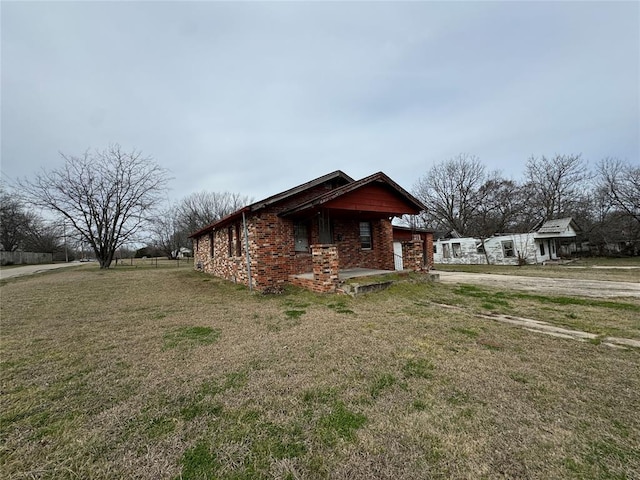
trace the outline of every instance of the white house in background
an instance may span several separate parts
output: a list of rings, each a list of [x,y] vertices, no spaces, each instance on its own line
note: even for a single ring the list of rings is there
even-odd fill
[[[185,247],[181,247],[177,250],[172,251],[172,254],[173,258],[189,258],[193,256],[192,251],[192,250]]]
[[[435,264],[478,264],[517,265],[521,263],[541,263],[551,260],[556,260],[563,256],[567,256],[577,251],[576,237],[580,230],[571,217],[544,222],[536,231],[530,233],[497,235],[484,239],[467,237],[440,239],[433,242],[434,248],[433,260]]]
[[[539,248],[540,253],[546,253],[550,255],[549,259],[553,260],[559,258],[559,256],[568,256],[577,251],[576,237],[582,231],[571,217],[546,221],[542,225],[535,233],[535,239],[542,247]]]

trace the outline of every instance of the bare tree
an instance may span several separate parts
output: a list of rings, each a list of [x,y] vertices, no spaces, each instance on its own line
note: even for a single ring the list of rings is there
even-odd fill
[[[34,180],[22,180],[18,183],[29,202],[35,206],[50,210],[67,220],[82,240],[90,245],[102,268],[108,268],[113,260],[115,252],[123,244],[134,241],[139,233],[148,225],[149,216],[161,199],[161,195],[169,180],[167,171],[159,166],[152,158],[143,156],[139,151],[124,152],[119,145],[115,144],[102,151],[87,152],[81,157],[61,155],[65,162],[63,167],[37,174]]]
[[[476,215],[481,200],[478,196],[480,188],[487,179],[484,166],[476,156],[461,154],[451,159],[434,165],[423,178],[418,181],[414,189],[415,194],[429,208],[425,215],[426,223],[433,228],[438,228],[458,231],[460,235],[468,235],[473,217]]]
[[[475,214],[472,219],[470,229],[472,234],[481,237],[488,237],[498,233],[514,233],[518,228],[518,221],[524,207],[524,198],[519,184],[513,180],[502,178],[498,172],[494,172],[479,189],[476,196],[478,200]]]
[[[557,155],[550,158],[543,156],[539,158],[532,157],[527,161],[525,174],[526,182],[525,187],[528,199],[527,203],[530,208],[529,216],[534,223],[545,220],[567,216],[572,216],[581,208],[588,193],[588,181],[590,177],[587,166],[587,162],[581,158],[581,155]]]
[[[187,238],[189,233],[184,230],[178,215],[176,206],[172,205],[160,213],[154,221],[151,229],[153,237],[153,243],[159,249],[169,258],[174,258],[182,247],[188,244]]]
[[[597,164],[594,184],[595,188],[595,197],[598,201],[598,216],[593,220],[589,237],[590,242],[598,248],[599,253],[606,253],[613,245],[616,253],[637,254],[640,250],[640,166],[614,158],[605,158]]]
[[[613,158],[606,158],[599,162],[597,166],[597,179],[596,184],[613,208],[622,212],[640,222],[640,165],[632,166],[630,162],[626,162]]]
[[[210,192],[202,191],[188,195],[175,204],[168,207],[155,220],[152,228],[154,244],[168,256],[172,257],[180,248],[190,244],[189,235],[201,228],[216,221],[248,204],[252,201],[250,197],[244,196],[238,193],[222,192]]]
[[[201,191],[192,194],[182,199],[177,205],[176,214],[182,227],[188,234],[192,233],[198,229],[216,221],[250,203],[252,199],[239,193],[223,192],[212,192]]]
[[[28,233],[32,227],[33,219],[33,214],[29,212],[23,202],[15,195],[10,192],[2,185],[0,185],[0,245],[2,250],[9,251],[14,251],[23,248]]]
[[[24,240],[24,248],[26,251],[39,252],[45,252],[54,254],[62,249],[63,237],[62,228],[55,223],[47,222],[38,216],[34,216],[33,220],[30,224]]]

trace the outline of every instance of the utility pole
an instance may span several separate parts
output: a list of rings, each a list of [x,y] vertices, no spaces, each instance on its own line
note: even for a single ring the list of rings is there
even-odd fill
[[[68,253],[67,246],[66,227],[66,221],[63,221],[63,236],[64,240],[65,256],[65,262],[68,263]]]

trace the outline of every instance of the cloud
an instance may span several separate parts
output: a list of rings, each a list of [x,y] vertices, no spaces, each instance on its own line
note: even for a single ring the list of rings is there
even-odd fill
[[[173,171],[175,179],[170,195],[176,199],[197,190],[236,191],[260,198],[339,168],[356,177],[382,170],[407,188],[433,164],[465,151],[477,155],[490,167],[518,178],[529,155],[579,152],[594,161],[606,155],[638,161],[640,146],[639,4],[567,2],[361,3],[297,3],[141,2],[31,3],[3,2],[2,7],[2,172],[9,177],[29,175],[40,168],[56,165],[58,150],[72,155],[113,142],[140,149]]]

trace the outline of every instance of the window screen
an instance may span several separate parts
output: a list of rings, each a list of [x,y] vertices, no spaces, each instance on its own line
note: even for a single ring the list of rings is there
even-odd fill
[[[309,252],[309,242],[308,229],[306,224],[301,222],[294,222],[294,232],[295,252]]]
[[[361,247],[363,249],[371,249],[372,247],[371,222],[359,222],[359,231]]]

